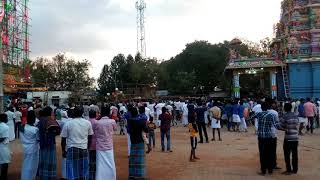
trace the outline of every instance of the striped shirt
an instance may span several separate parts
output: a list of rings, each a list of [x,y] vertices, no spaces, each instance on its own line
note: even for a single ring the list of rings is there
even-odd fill
[[[299,120],[297,116],[294,113],[290,112],[285,114],[281,120],[281,125],[285,130],[286,128],[285,136],[284,140],[289,141],[298,141],[299,125]]]

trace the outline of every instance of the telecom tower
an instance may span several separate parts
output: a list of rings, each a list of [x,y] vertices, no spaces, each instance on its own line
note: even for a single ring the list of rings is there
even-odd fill
[[[146,56],[146,49],[145,32],[145,21],[144,12],[146,8],[146,2],[145,4],[144,0],[139,0],[136,2],[137,16],[137,52],[141,54],[141,55],[144,59]]]

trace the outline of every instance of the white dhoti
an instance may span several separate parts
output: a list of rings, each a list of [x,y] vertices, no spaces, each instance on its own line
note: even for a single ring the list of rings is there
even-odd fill
[[[66,158],[62,158],[61,165],[61,176],[62,178],[67,179],[67,171],[66,162]]]
[[[183,115],[182,120],[182,122],[184,126],[188,125],[188,115]]]
[[[304,125],[305,126],[309,125],[308,124],[308,119],[303,117],[298,117],[299,121],[299,123]]]
[[[14,141],[15,139],[15,132],[14,125],[13,121],[9,121],[7,124],[9,127],[9,139],[8,137],[9,141]]]
[[[106,180],[104,179],[112,180],[116,180],[116,169],[114,159],[114,154],[113,150],[105,151],[98,151],[97,149],[96,154],[97,159],[96,164],[96,180]]]
[[[236,114],[233,114],[233,122],[236,123],[240,123],[241,121],[240,116]]]
[[[21,180],[34,180],[36,177],[38,168],[39,158],[39,151],[36,152],[31,154],[24,154],[24,158],[22,167],[21,176]]]
[[[211,124],[211,128],[214,129],[220,129],[221,127],[220,121],[216,120],[218,119],[213,118],[210,120],[212,120]]]
[[[12,159],[11,154],[12,154],[9,148],[8,144],[6,144],[0,143],[0,164],[6,164],[11,162],[11,157]]]
[[[247,126],[245,118],[241,118],[240,129],[241,130],[247,130]]]

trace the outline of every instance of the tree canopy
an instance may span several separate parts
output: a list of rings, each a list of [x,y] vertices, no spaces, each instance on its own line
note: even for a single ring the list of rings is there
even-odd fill
[[[59,54],[51,59],[44,58],[42,57],[38,58],[31,63],[31,78],[35,87],[47,87],[51,90],[76,91],[85,90],[91,87],[94,83],[94,79],[90,78],[89,73],[89,69],[91,65],[88,60],[77,61],[73,59],[67,57],[63,54]]]

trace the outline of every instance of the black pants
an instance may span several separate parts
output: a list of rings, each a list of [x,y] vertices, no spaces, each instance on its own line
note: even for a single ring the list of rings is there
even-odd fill
[[[203,136],[202,132],[203,130],[207,143],[208,141],[208,136],[205,122],[197,122],[197,124],[199,131],[200,138],[200,142],[203,142]]]
[[[272,156],[273,164],[273,168],[276,168],[277,166],[277,138],[273,138],[272,145]]]
[[[1,171],[0,180],[7,180],[8,169],[8,165],[10,164],[1,164],[0,167],[1,167]]]
[[[15,137],[18,138],[19,138],[19,130],[21,126],[21,122],[16,122],[15,125],[14,129],[15,127]]]
[[[272,154],[273,148],[272,150],[273,142],[273,138],[259,138],[258,140],[259,148],[260,162],[261,168],[261,172],[265,174],[268,169],[269,174],[270,173],[273,173],[273,161],[274,161],[272,156],[273,152]]]
[[[308,122],[307,131],[311,130],[312,135],[313,134],[314,126],[314,117],[308,117]]]
[[[285,160],[286,164],[286,169],[288,172],[292,172],[297,173],[298,171],[298,141],[284,141],[283,147]],[[292,164],[291,161],[291,153],[292,155]]]

